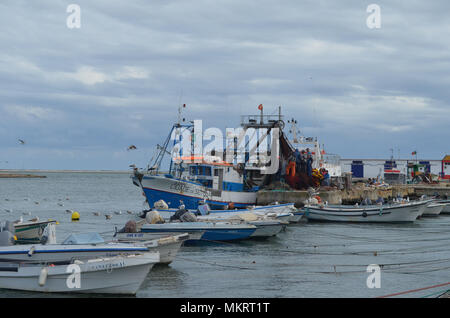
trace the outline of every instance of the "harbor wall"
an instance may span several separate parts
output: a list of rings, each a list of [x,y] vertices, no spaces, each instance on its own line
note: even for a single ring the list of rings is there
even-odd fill
[[[450,196],[450,184],[444,184],[437,185],[398,185],[387,187],[359,187],[355,186],[348,190],[329,190],[319,191],[319,195],[323,202],[327,202],[330,204],[352,204],[360,202],[366,198],[374,201],[381,197],[387,200],[400,196],[403,197],[409,197],[413,199],[419,198],[423,195],[432,196],[438,194],[442,196]],[[257,205],[267,205],[275,202],[282,203],[295,203],[297,207],[303,206],[305,200],[309,198],[309,191],[287,190],[288,191],[275,190],[260,190],[257,194]]]

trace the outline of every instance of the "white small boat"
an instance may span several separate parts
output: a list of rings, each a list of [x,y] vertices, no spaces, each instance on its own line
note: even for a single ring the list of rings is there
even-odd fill
[[[155,224],[144,224],[141,228],[141,232],[148,233],[165,233],[170,232],[189,233],[190,237],[188,241],[191,242],[194,240],[191,234],[195,234],[201,232],[202,234],[199,241],[226,241],[247,239],[256,231],[257,227],[249,224],[234,224],[230,222],[169,222],[171,223]]]
[[[423,207],[428,205],[431,201],[418,201],[414,202],[385,205],[355,206],[347,206],[343,205],[339,206],[331,206],[305,205],[304,212],[308,220],[321,221],[350,222],[384,222],[388,223],[403,222],[414,222],[422,213]]]
[[[146,246],[135,244],[129,244],[113,242],[107,243],[96,233],[83,233],[81,234],[72,234],[60,244],[26,244],[7,246],[0,246],[0,262],[15,262],[38,263],[66,263],[73,259],[77,259],[81,260],[102,257],[109,257],[121,255],[134,255],[149,252],[149,250]]]
[[[450,214],[450,200],[442,200],[444,201],[439,201],[436,203],[445,204],[445,206],[441,212],[441,214]]]
[[[41,221],[38,217],[32,220],[24,221],[21,219],[14,222],[13,223],[15,230],[15,234],[17,238],[17,243],[20,244],[38,243],[42,239],[42,235],[47,225],[51,224],[55,224],[58,222],[54,220]]]
[[[149,233],[134,233],[116,232],[114,236],[119,242],[124,243],[138,243],[146,247],[151,251],[158,251],[160,254],[160,264],[164,264],[167,265],[173,262],[173,261],[181,247],[184,242],[192,237],[187,233],[155,233],[157,234]],[[202,233],[199,233],[197,239],[201,238]]]
[[[423,216],[438,216],[443,210],[446,206],[447,205],[443,203],[433,202],[432,203],[428,205],[423,213]]]
[[[48,265],[15,263],[0,263],[0,288],[17,290],[41,292],[73,293],[127,294],[132,295],[136,293],[147,276],[153,265],[159,261],[159,253],[147,253],[139,255],[118,256],[107,258],[96,258],[82,261],[76,260],[69,264],[61,265],[46,264]]]
[[[218,222],[222,221],[228,222],[236,224],[243,224],[245,223],[256,226],[257,228],[251,237],[269,237],[274,236],[284,230],[289,223],[289,221],[282,221],[278,219],[272,218],[266,215],[259,215],[256,213],[238,213],[234,214],[230,213],[221,213],[217,216],[215,213],[211,215],[199,216],[196,218],[201,221]]]
[[[294,207],[294,203],[289,203],[287,204],[274,204],[266,206],[258,206],[248,207],[244,209],[218,210],[211,210],[206,204],[201,204],[197,210],[187,210],[190,212],[197,215],[201,214],[202,215],[221,216],[242,214],[243,213],[254,213],[260,215],[264,215],[272,217],[277,219],[281,221],[288,221],[292,223],[295,223],[299,221],[303,215],[303,212]],[[171,219],[169,218],[179,210],[177,209],[161,209],[157,208],[158,213],[165,219]]]

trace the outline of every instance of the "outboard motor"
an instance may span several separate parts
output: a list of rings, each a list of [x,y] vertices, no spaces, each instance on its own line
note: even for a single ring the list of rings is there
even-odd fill
[[[15,233],[15,228],[13,223],[7,220],[1,228],[0,231],[9,231],[11,233]]]
[[[45,245],[46,244],[56,244],[56,230],[55,223],[49,223],[44,230],[44,231],[41,238],[41,244]]]
[[[10,246],[14,245],[16,240],[14,235],[9,231],[4,231],[0,232],[0,246]]]

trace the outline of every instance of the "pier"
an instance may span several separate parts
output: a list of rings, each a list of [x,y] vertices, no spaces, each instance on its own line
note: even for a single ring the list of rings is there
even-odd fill
[[[417,198],[423,195],[432,196],[437,194],[441,196],[445,196],[450,194],[450,183],[443,183],[436,185],[428,185],[424,184],[414,185],[394,185],[386,187],[366,187],[356,184],[349,189],[337,190],[339,189],[329,190],[319,190],[317,195],[321,197],[323,202],[327,202],[330,204],[352,204],[360,202],[366,198],[374,201],[381,197],[387,200],[400,196],[403,197]],[[309,192],[305,190],[260,190],[257,194],[257,205],[266,205],[274,202],[285,203],[294,203],[299,207],[303,206],[305,200],[309,199]]]

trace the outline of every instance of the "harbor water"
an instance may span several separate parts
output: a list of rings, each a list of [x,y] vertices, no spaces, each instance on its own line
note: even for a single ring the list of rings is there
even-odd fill
[[[314,223],[303,222],[290,225],[282,233],[269,239],[182,247],[173,263],[168,266],[154,266],[135,297],[164,298],[322,298],[359,297],[370,298],[419,289],[420,291],[402,294],[398,297],[434,297],[450,288],[446,283],[450,281],[450,214],[435,217],[422,218],[411,224],[370,224]],[[45,173],[47,178],[0,179],[0,219],[13,221],[22,217],[26,220],[36,216],[42,219],[56,219],[59,223],[56,228],[58,243],[71,233],[98,232],[110,240],[115,227],[120,228],[130,219],[147,207],[140,190],[131,183],[130,174],[118,173],[55,173]],[[81,295],[49,294],[0,290],[0,297],[86,297]],[[379,285],[369,289],[374,273],[367,268],[372,264],[380,266]],[[74,223],[66,210],[78,211],[81,219]],[[421,288],[437,285],[442,286],[426,289]],[[111,215],[110,219],[105,218],[105,214]]]

